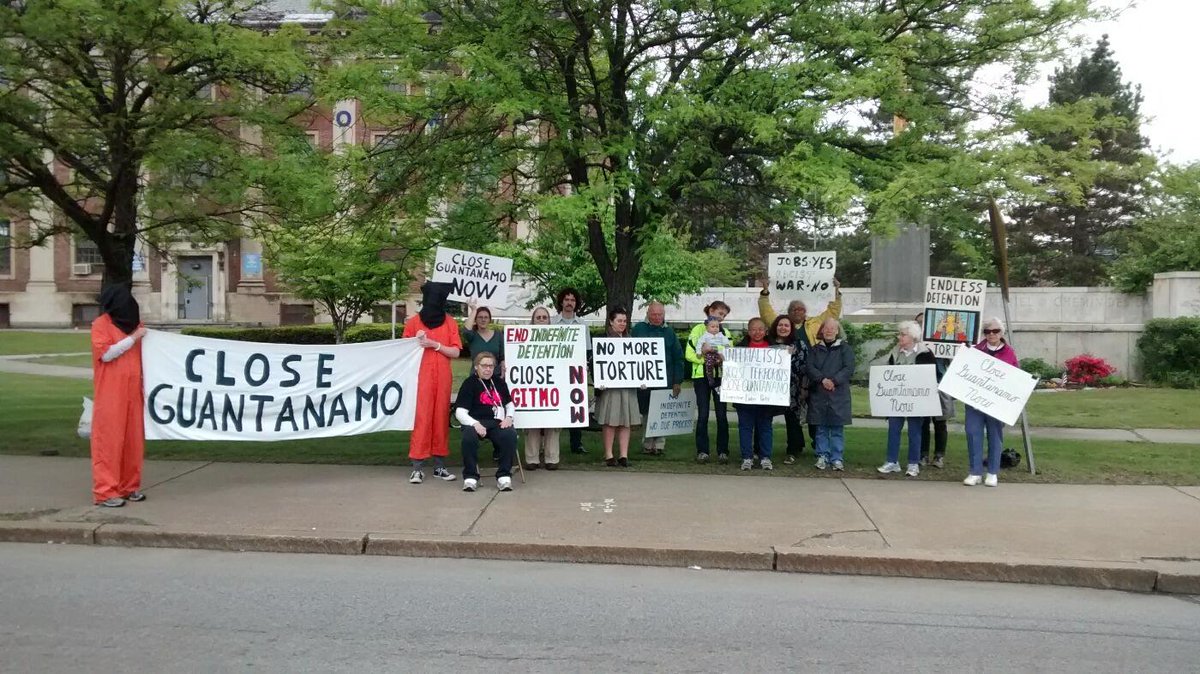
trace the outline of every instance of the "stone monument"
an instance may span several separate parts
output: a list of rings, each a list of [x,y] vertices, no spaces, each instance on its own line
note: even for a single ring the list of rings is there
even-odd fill
[[[851,314],[849,318],[856,322],[895,322],[911,319],[924,308],[924,289],[930,266],[930,234],[927,226],[915,225],[904,225],[892,236],[873,236],[871,242],[871,302],[864,308]]]

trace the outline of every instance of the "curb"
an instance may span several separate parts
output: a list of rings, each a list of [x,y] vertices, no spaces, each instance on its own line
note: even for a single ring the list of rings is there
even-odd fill
[[[95,543],[95,531],[102,525],[95,523],[72,523],[17,521],[0,521],[0,542],[40,543],[49,544],[74,544],[91,545]]]
[[[107,546],[199,549],[238,552],[273,552],[357,555],[362,554],[365,538],[287,535],[229,534],[165,530],[156,528],[127,525],[104,525],[95,531],[95,545]]]

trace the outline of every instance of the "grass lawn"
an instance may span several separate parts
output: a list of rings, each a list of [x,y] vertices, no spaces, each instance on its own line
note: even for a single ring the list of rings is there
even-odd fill
[[[79,355],[53,355],[36,358],[20,359],[24,362],[47,365],[66,366],[73,367],[88,368],[92,368],[92,358],[90,354],[83,354]]]
[[[44,354],[53,353],[73,353],[90,351],[90,333],[85,330],[73,332],[40,332],[32,331],[0,330],[0,355]]]
[[[1093,442],[1034,439],[1040,475],[1030,476],[1025,468],[1005,471],[1004,480],[1029,482],[1144,484],[1200,484],[1200,446],[1115,442]],[[51,449],[65,456],[87,456],[89,444],[75,435],[82,396],[92,393],[89,381],[0,373],[0,389],[6,413],[0,417],[0,454],[35,454]],[[158,441],[148,443],[147,456],[152,459],[400,465],[406,464],[407,433],[382,433],[341,438],[271,443]],[[785,437],[782,427],[777,427],[774,445],[779,463],[771,478],[828,476],[877,477],[874,468],[883,460],[885,433],[882,429],[847,428],[847,470],[845,474],[823,473],[812,467],[811,447],[796,466],[782,466]],[[724,474],[743,478],[735,461],[728,466],[694,464],[694,444],[688,435],[669,439],[666,457],[644,457],[636,447],[630,452],[634,471]],[[965,475],[966,453],[963,437],[952,433],[946,470],[927,469],[920,479],[959,480]],[[580,470],[611,470],[600,465],[600,433],[585,432],[584,441],[591,453],[581,456],[563,453],[563,468]],[[451,431],[451,462],[458,463],[458,433]],[[1020,447],[1019,435],[1014,432],[1007,445]],[[731,446],[737,447],[735,427]]]

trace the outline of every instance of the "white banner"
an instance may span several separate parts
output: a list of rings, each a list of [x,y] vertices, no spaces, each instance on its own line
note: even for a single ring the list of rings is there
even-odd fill
[[[505,326],[505,376],[516,411],[514,422],[517,428],[563,428],[588,426],[588,390],[586,356],[586,327],[577,325]]]
[[[342,436],[383,431],[411,430],[414,422],[422,348],[412,339],[345,345],[285,345],[211,339],[150,330],[142,341],[144,390],[146,398],[145,429],[147,440],[203,440],[270,441]]]
[[[975,348],[962,348],[951,363],[940,384],[939,390],[1011,426],[1016,423],[1038,380],[1031,375]]]
[[[981,280],[928,276],[926,281],[923,338],[936,358],[953,359],[961,344],[973,345],[979,342],[981,315],[984,305],[986,290],[986,282]]]
[[[936,367],[932,364],[915,365],[877,365],[870,368],[869,388],[871,415],[875,417],[937,417],[942,413],[936,376]]]
[[[761,405],[786,406],[790,404],[790,382],[791,356],[785,348],[726,348],[722,353],[724,358],[720,397],[722,402]]]
[[[690,388],[683,388],[678,397],[672,397],[670,389],[651,390],[646,421],[645,438],[689,434],[693,432],[697,415],[695,390]]]
[[[447,248],[439,247],[436,252],[432,281],[451,283],[453,287],[449,299],[453,301],[465,302],[473,298],[483,305],[500,308],[507,307],[507,296],[512,273],[513,259]]]
[[[768,254],[768,277],[771,294],[776,297],[788,300],[800,300],[804,302],[809,316],[816,316],[825,310],[827,306],[835,297],[834,277],[836,273],[836,251],[823,251],[821,252],[777,252]]]
[[[660,388],[668,385],[663,340],[659,338],[594,338],[593,342],[593,386],[604,388]]]

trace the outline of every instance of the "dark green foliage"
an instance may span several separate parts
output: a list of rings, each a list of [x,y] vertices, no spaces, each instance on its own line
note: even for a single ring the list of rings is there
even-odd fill
[[[1143,333],[1137,343],[1145,378],[1150,382],[1178,388],[1200,388],[1200,318],[1192,317],[1170,319],[1155,319],[1147,322]]]
[[[1040,379],[1045,380],[1062,377],[1064,370],[1062,367],[1053,365],[1040,358],[1024,358],[1019,360],[1019,367],[1026,372]]]

